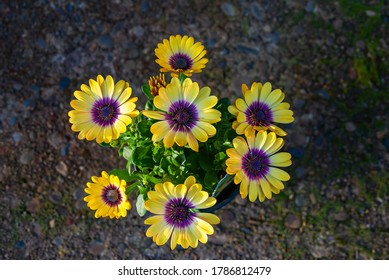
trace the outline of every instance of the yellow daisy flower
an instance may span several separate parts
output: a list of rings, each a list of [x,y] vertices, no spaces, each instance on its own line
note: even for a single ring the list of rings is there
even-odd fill
[[[198,152],[199,148],[198,141],[202,142],[206,142],[208,138],[216,134],[216,129],[212,124],[221,121],[221,113],[217,110],[212,108],[217,104],[218,100],[216,96],[210,96],[210,87],[205,87],[200,89],[197,83],[188,78],[181,84],[178,78],[173,77],[170,84],[164,88],[160,88],[159,93],[153,100],[155,107],[162,111],[155,111],[145,110],[141,113],[150,118],[160,120],[152,125],[150,129],[153,135],[152,141],[156,142],[163,139],[164,146],[168,148],[172,147],[174,143],[181,147],[189,144],[191,149]]]
[[[273,193],[278,194],[284,187],[283,181],[287,181],[291,178],[288,173],[278,167],[286,167],[292,164],[290,153],[284,152],[276,153],[283,147],[284,143],[283,138],[277,138],[274,132],[267,133],[266,131],[261,131],[254,135],[249,136],[246,141],[243,137],[239,136],[232,140],[234,148],[227,149],[228,158],[226,162],[227,167],[226,172],[231,175],[235,175],[234,180],[234,184],[240,184],[240,193],[243,199],[249,196],[249,201],[254,202],[258,197],[262,203],[266,198],[271,199]]]
[[[279,88],[272,91],[272,85],[268,82],[263,85],[260,83],[253,82],[250,90],[244,83],[242,86],[242,91],[244,96],[244,100],[240,98],[236,100],[235,105],[230,105],[228,109],[230,113],[237,117],[232,126],[238,135],[245,134],[247,138],[249,135],[253,135],[257,131],[266,130],[268,129],[280,136],[285,136],[286,132],[274,124],[277,123],[291,123],[294,119],[289,103],[283,102],[285,95]]]
[[[167,85],[165,78],[165,75],[161,73],[160,75],[150,77],[149,82],[150,90],[153,96],[159,95],[158,94],[159,88],[163,87],[164,89]]]
[[[96,210],[95,215],[96,218],[103,217],[115,218],[126,217],[127,213],[127,210],[131,209],[131,205],[125,192],[126,188],[126,182],[113,175],[110,175],[104,171],[101,173],[102,177],[92,176],[92,182],[88,182],[85,191],[88,195],[83,199],[87,202],[88,207],[93,210]]]
[[[189,176],[184,183],[176,186],[169,182],[160,183],[155,185],[155,191],[148,191],[148,199],[145,203],[145,208],[152,213],[157,215],[148,218],[143,222],[150,226],[146,233],[146,237],[153,237],[153,241],[160,246],[164,244],[171,238],[170,242],[170,246],[173,251],[177,244],[185,248],[191,247],[196,248],[199,241],[204,244],[208,241],[208,235],[214,234],[214,230],[211,224],[220,224],[220,219],[214,214],[198,212],[198,209],[205,209],[213,206],[216,202],[215,197],[209,197],[208,193],[202,190],[201,184],[198,184],[193,176]]]
[[[156,62],[162,67],[159,72],[171,72],[173,76],[178,76],[180,72],[187,76],[191,76],[194,73],[198,73],[202,71],[209,59],[203,58],[206,53],[203,45],[199,42],[194,43],[194,38],[192,37],[178,35],[174,36],[172,35],[168,40],[164,38],[163,43],[159,43],[157,48],[154,50],[157,57]]]
[[[101,75],[98,75],[96,80],[90,79],[89,86],[85,84],[81,84],[81,89],[74,92],[75,99],[69,103],[74,110],[69,111],[70,122],[72,125],[71,129],[76,132],[79,132],[78,138],[82,139],[86,138],[89,141],[96,139],[97,143],[107,143],[118,138],[120,134],[126,131],[126,127],[132,122],[132,118],[136,117],[139,113],[135,104],[138,98],[136,97],[131,98],[132,89],[128,83],[122,80],[115,84],[111,76],[107,76],[105,80]]]

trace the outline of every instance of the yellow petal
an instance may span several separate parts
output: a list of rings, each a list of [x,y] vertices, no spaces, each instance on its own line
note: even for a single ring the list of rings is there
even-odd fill
[[[186,145],[187,144],[187,140],[186,133],[185,133],[181,131],[177,131],[175,134],[174,140],[177,144],[178,146],[182,147]]]
[[[261,188],[264,193],[266,198],[270,199],[272,198],[272,194],[269,183],[265,178],[261,179],[260,178],[259,183]]]
[[[245,112],[247,108],[247,105],[243,99],[239,98],[238,98],[235,103],[236,106],[240,111]]]
[[[132,93],[132,89],[133,88],[129,87],[127,88],[121,93],[117,99],[117,102],[121,105],[127,101],[130,97]]]
[[[241,182],[240,187],[240,192],[241,196],[243,199],[246,198],[249,193],[249,182],[246,176],[244,176]]]
[[[86,112],[90,112],[92,108],[92,104],[84,102],[85,101],[77,100],[72,100],[70,103],[71,107],[78,111]]]
[[[274,132],[271,132],[267,134],[267,137],[265,143],[263,145],[262,150],[266,151],[270,148],[271,148],[273,144],[274,144],[276,140],[276,136]]]
[[[124,89],[126,84],[125,81],[121,80],[115,84],[112,98],[115,100],[117,100]]]
[[[202,129],[197,126],[194,126],[191,130],[192,133],[197,140],[201,142],[206,142],[208,139],[208,134]]]
[[[153,139],[151,139],[155,142],[159,141],[164,138],[167,133],[170,129],[169,123],[166,121],[161,121],[154,123],[150,128],[150,130],[153,135]]]
[[[266,178],[269,182],[271,185],[280,190],[284,189],[284,184],[279,180],[275,178],[269,174],[268,175],[267,173]]]
[[[233,115],[238,116],[236,115],[240,112],[235,105],[231,105],[228,107],[228,111]]]
[[[271,83],[267,82],[263,85],[260,95],[260,100],[261,102],[265,102],[265,101],[270,93],[272,89]]]
[[[163,222],[164,220],[164,216],[162,215],[156,215],[152,216],[148,218],[144,221],[144,224],[149,225],[155,224],[156,223]]]
[[[136,107],[135,103],[129,101],[125,103],[120,105],[120,113],[123,114],[127,114],[133,111]]]
[[[189,188],[194,184],[196,183],[196,180],[194,176],[188,176],[185,181],[184,184]]]
[[[194,197],[188,198],[194,205],[198,205],[204,202],[209,196],[209,194],[207,192],[203,191],[198,191],[192,196]]]
[[[204,110],[209,109],[213,107],[217,104],[218,100],[218,98],[217,97],[212,95],[212,96],[207,97],[199,101],[197,100],[196,99],[195,104],[199,111],[200,110]]]
[[[220,223],[220,219],[215,215],[210,213],[203,213],[199,212],[201,213],[197,213],[197,217],[209,223],[210,224],[218,224]]]
[[[207,234],[213,234],[214,232],[214,230],[212,226],[207,222],[199,218],[195,217],[194,220],[195,225],[200,228]]]
[[[156,107],[161,110],[164,111],[168,112],[171,104],[169,100],[169,102],[167,102],[159,95],[155,97],[154,98],[154,102],[153,100],[155,107]],[[164,91],[164,89],[163,88],[159,89]]]
[[[186,81],[192,81],[188,78],[184,80],[183,86],[184,96],[185,100],[191,104],[197,97],[199,92],[199,88],[198,83],[194,82],[195,83],[186,83]]]
[[[182,184],[178,184],[175,188],[174,191],[175,189],[175,197],[180,198],[184,197],[186,195],[187,189],[186,185]]]
[[[288,173],[281,169],[274,167],[269,167],[269,174],[274,177],[282,181],[288,181],[290,179],[290,175]]]
[[[197,152],[199,151],[199,145],[197,140],[193,134],[191,133],[193,132],[188,132],[187,135],[187,140],[189,145],[191,149]]]
[[[242,137],[239,136],[233,139],[233,145],[236,150],[239,154],[243,156],[248,152],[248,148],[247,143]]]
[[[253,202],[258,198],[258,181],[250,181],[249,184],[249,199],[252,203]]]
[[[160,120],[165,120],[165,113],[157,111],[145,110],[144,111],[143,109],[142,114],[149,118]]]
[[[236,131],[237,134],[240,135],[244,134],[247,129],[248,129],[249,125],[247,122],[242,122],[244,123],[241,123],[237,126]]]
[[[92,79],[89,80],[90,87],[92,92],[100,98],[102,99],[103,97],[100,85],[99,86],[98,82]]]
[[[197,205],[196,206],[197,209],[204,209],[209,208],[216,204],[217,201],[216,200],[214,197],[208,197],[205,201]]]
[[[172,129],[166,134],[166,136],[164,138],[163,142],[165,147],[168,148],[172,147],[174,143],[174,140],[176,132]]]
[[[147,200],[144,204],[146,209],[152,213],[155,214],[163,214],[165,213],[165,209],[164,204],[158,202],[154,200]]]

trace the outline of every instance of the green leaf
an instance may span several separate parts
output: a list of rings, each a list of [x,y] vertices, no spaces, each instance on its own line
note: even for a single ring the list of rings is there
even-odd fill
[[[204,180],[205,185],[213,189],[216,184],[218,183],[217,172],[213,170],[208,170],[205,175]]]
[[[149,182],[154,183],[152,184],[157,184],[161,182],[162,182],[162,180],[158,178],[152,177],[154,176],[145,175],[145,179]]]
[[[226,158],[227,156],[224,152],[220,152],[216,154],[215,159],[216,161],[221,162],[219,161],[224,161]]]
[[[152,167],[156,164],[155,163],[152,158],[152,154],[150,152],[150,146],[138,146],[140,147],[136,147],[133,153],[132,158],[134,164],[140,167],[149,167],[154,168]]]
[[[118,179],[125,180],[127,182],[131,181],[133,178],[132,179],[128,171],[129,170],[121,169],[114,169],[109,172],[110,175],[114,175],[118,177],[120,178]]]
[[[230,99],[226,97],[222,98],[220,98],[218,102],[216,107],[219,107],[219,105],[223,105],[227,107],[230,105],[231,105]]]
[[[185,74],[181,73],[180,72],[179,77],[180,82],[182,85],[183,82],[187,77]]]
[[[145,105],[145,109],[148,110],[155,110],[155,105],[154,107],[153,101],[149,100],[148,100]]]
[[[202,169],[206,170],[204,171],[211,170],[213,167],[213,159],[206,153],[205,153],[199,157],[199,163]]]
[[[154,97],[151,92],[150,87],[148,84],[144,84],[146,85],[142,85],[141,89],[143,93],[144,93],[149,100],[152,100]]]
[[[145,200],[144,202],[143,194],[139,194],[137,198],[136,204],[136,208],[138,213],[140,216],[144,216],[145,215],[147,211],[144,205]]]
[[[151,137],[152,135],[152,133],[150,131],[151,122],[148,120],[141,120],[137,125],[137,129],[140,133],[143,136],[147,137]]]
[[[133,191],[141,185],[142,184],[138,181],[132,184],[127,186],[126,189],[126,195],[130,195]]]
[[[123,156],[127,161],[132,162],[133,162],[133,153],[134,151],[127,146],[126,145],[123,149]]]

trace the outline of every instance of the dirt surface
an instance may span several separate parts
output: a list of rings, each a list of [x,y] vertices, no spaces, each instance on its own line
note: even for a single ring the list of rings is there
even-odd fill
[[[0,6],[0,137],[0,208],[1,212],[0,259],[388,259],[389,245],[389,161],[388,68],[389,8],[384,1],[190,1],[103,1],[1,1]],[[85,183],[103,170],[124,167],[125,161],[117,156],[117,151],[99,146],[95,143],[77,140],[77,135],[71,131],[67,115],[74,90],[99,74],[111,74],[115,80],[124,79],[130,82],[136,95],[141,96],[140,86],[159,71],[154,54],[155,45],[172,34],[189,34],[206,46],[209,62],[203,72],[192,77],[203,86],[210,86],[214,95],[234,98],[241,95],[240,88],[242,83],[270,81],[274,87],[283,89],[295,115],[295,122],[285,127],[288,133],[285,149],[293,155],[293,166],[287,169],[293,177],[281,194],[263,203],[249,203],[239,197],[216,213],[222,221],[206,245],[201,244],[195,249],[170,251],[169,246],[157,247],[145,234],[147,227],[134,209],[122,220],[95,219],[83,201]]]

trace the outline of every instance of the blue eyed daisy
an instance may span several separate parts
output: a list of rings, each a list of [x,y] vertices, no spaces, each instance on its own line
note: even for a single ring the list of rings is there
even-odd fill
[[[243,199],[249,196],[249,200],[253,202],[258,198],[262,203],[266,198],[271,199],[273,193],[278,194],[284,187],[283,181],[287,181],[291,178],[288,173],[277,167],[286,167],[292,164],[290,153],[284,152],[276,153],[283,147],[284,143],[283,138],[277,138],[274,132],[267,133],[266,131],[262,131],[254,135],[249,136],[246,141],[243,137],[239,136],[232,140],[234,148],[227,149],[228,158],[226,162],[227,167],[226,172],[231,175],[235,175],[234,180],[234,184],[240,184],[240,193]]]
[[[172,147],[174,143],[181,147],[188,144],[191,149],[195,151],[199,151],[199,146],[198,141],[202,142],[206,142],[208,138],[216,134],[216,129],[212,124],[221,121],[221,112],[211,108],[216,105],[218,100],[216,96],[210,96],[210,87],[205,87],[200,89],[197,83],[188,78],[181,84],[178,78],[173,77],[170,84],[163,88],[159,88],[159,95],[153,99],[155,107],[162,111],[155,111],[145,110],[141,113],[150,118],[160,120],[152,125],[150,129],[153,135],[152,140],[156,142],[163,139],[164,146],[168,148]]]
[[[126,131],[126,127],[132,122],[132,118],[136,117],[140,113],[136,108],[137,97],[130,98],[132,93],[132,89],[128,83],[122,80],[115,84],[113,78],[108,75],[105,80],[101,75],[98,75],[96,80],[90,79],[89,86],[85,84],[81,84],[81,89],[74,92],[75,99],[69,103],[74,110],[69,111],[70,122],[72,125],[71,129],[76,132],[79,132],[78,139],[86,139],[90,141],[96,139],[96,143],[108,143],[112,140],[119,138],[120,134]]]
[[[131,209],[131,205],[126,194],[125,195],[126,182],[113,175],[110,175],[104,171],[101,173],[101,177],[94,176],[91,178],[93,182],[88,182],[85,191],[88,195],[84,199],[87,203],[88,207],[93,210],[96,210],[95,215],[96,218],[103,217],[115,218],[126,217],[127,213],[127,210]]]
[[[162,67],[159,72],[171,72],[172,76],[178,76],[180,72],[187,76],[191,76],[194,73],[198,73],[202,71],[209,59],[204,58],[206,51],[203,45],[199,42],[194,43],[194,38],[192,37],[178,35],[174,36],[172,35],[168,40],[164,38],[163,43],[159,43],[157,48],[154,50],[157,57],[156,62]]]
[[[231,114],[235,115],[237,119],[234,121],[232,126],[238,135],[245,134],[247,137],[257,131],[266,130],[268,129],[280,136],[285,136],[286,132],[274,124],[277,123],[283,123],[285,124],[293,122],[294,119],[293,114],[288,103],[284,102],[285,94],[279,89],[272,90],[272,85],[268,82],[263,85],[260,83],[253,83],[250,89],[244,83],[242,86],[242,91],[245,99],[238,98],[235,103],[235,105],[230,105],[228,109]]]
[[[183,184],[175,185],[169,182],[160,183],[155,185],[155,191],[148,191],[148,199],[145,203],[145,208],[152,213],[157,214],[146,219],[144,223],[150,226],[146,233],[146,237],[153,237],[153,241],[160,246],[164,244],[170,239],[170,246],[172,250],[178,245],[181,245],[184,249],[189,247],[196,248],[199,240],[203,244],[208,241],[208,235],[215,233],[212,224],[219,224],[220,220],[216,215],[208,213],[202,213],[197,210],[209,208],[216,203],[216,199],[209,196],[208,192],[202,191],[202,184],[198,184],[193,176],[189,176]]]

